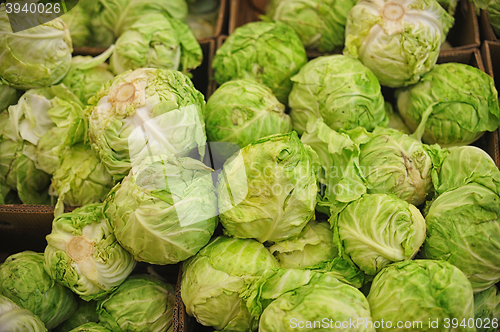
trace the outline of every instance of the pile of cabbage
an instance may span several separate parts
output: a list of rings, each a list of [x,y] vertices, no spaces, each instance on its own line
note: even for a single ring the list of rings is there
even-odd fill
[[[211,96],[202,96],[189,77],[194,51],[186,45],[185,26],[164,14],[159,2],[126,2],[152,12],[136,20],[121,18],[120,1],[97,1],[104,7],[97,17],[118,37],[115,44],[99,57],[71,58],[71,39],[60,20],[38,28],[63,27],[59,46],[67,45],[71,63],[67,73],[61,75],[61,63],[36,73],[33,62],[27,71],[0,71],[0,174],[0,198],[6,203],[55,204],[53,197],[58,196],[52,228],[43,254],[27,251],[10,256],[0,267],[0,326],[32,326],[31,330],[164,331],[172,328],[174,297],[172,286],[154,276],[137,273],[137,263],[172,266],[182,262],[181,298],[188,314],[204,325],[219,331],[284,331],[320,328],[326,331],[418,331],[435,329],[465,331],[496,331],[500,317],[500,296],[496,285],[500,280],[500,171],[491,157],[478,146],[483,135],[500,127],[499,97],[491,77],[472,66],[458,63],[436,64],[440,48],[453,22],[453,3],[445,9],[435,0],[400,0],[318,1],[272,0],[263,20],[242,26],[226,39],[213,58],[214,80],[220,85]],[[162,30],[175,29],[181,51],[162,46]],[[308,58],[308,51],[331,52],[342,46],[345,53]],[[8,44],[13,34],[0,32],[0,48]],[[301,23],[308,19],[320,25],[306,27]],[[80,206],[71,212],[64,206]]]

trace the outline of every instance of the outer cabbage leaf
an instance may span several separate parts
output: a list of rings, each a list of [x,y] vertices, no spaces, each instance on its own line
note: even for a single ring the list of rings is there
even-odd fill
[[[173,264],[186,259],[194,255],[209,242],[217,224],[217,201],[211,175],[212,170],[200,162],[190,158],[180,158],[161,156],[155,156],[144,160],[135,171],[131,171],[127,177],[110,192],[105,202],[104,212],[112,226],[115,236],[123,247],[134,255],[135,259],[153,264]]]
[[[162,14],[150,14],[138,20],[128,29],[119,36],[116,42],[116,51],[112,56],[110,60],[110,68],[116,74],[120,74],[128,70],[134,70],[138,68],[153,68],[177,70],[187,73],[188,71],[197,67],[201,64],[203,57],[202,48],[190,30],[188,25],[176,19],[168,17]]]
[[[226,233],[238,238],[254,238],[263,243],[267,241],[273,242],[281,241],[299,234],[305,226],[314,216],[317,190],[316,177],[309,151],[302,143],[295,132],[288,134],[273,135],[254,142],[245,147],[225,163],[217,184],[218,202],[221,222],[225,228]]]
[[[474,318],[474,304],[471,286],[462,272],[452,265],[442,261],[424,260],[416,260],[393,264],[382,270],[374,279],[367,297],[370,306],[373,322],[382,320],[392,323],[392,328],[387,328],[388,324],[383,328],[377,329],[377,331],[399,331],[404,332],[431,331],[435,328],[428,323],[437,319],[440,324],[446,319],[457,319],[459,323]],[[420,326],[414,324],[410,327],[397,328],[397,321],[408,322],[421,322]],[[457,326],[456,331],[475,331],[475,327]]]
[[[25,30],[13,33],[11,24],[19,24],[19,22],[9,20],[5,6],[0,6],[0,76],[13,87],[25,90],[50,86],[59,83],[69,70],[71,62],[72,44],[70,33],[67,27],[60,18],[51,19],[47,22]],[[49,16],[54,14],[38,13],[28,17],[33,20],[47,21]],[[25,15],[12,15],[11,19],[25,19]],[[35,0],[31,0],[29,2],[36,2]]]
[[[387,126],[389,119],[385,111],[383,98],[379,82],[373,73],[358,60],[342,55],[331,55],[317,58],[310,61],[300,69],[299,73],[291,78],[293,87],[289,97],[290,113],[294,129],[300,134],[305,131],[308,120],[312,117],[323,118],[324,123],[335,130],[346,129],[351,129],[361,126],[372,132],[376,125]]]
[[[29,251],[25,251],[9,256],[0,267],[0,295],[4,295],[21,307],[30,311],[37,316],[38,316],[48,329],[52,329],[70,317],[75,311],[77,307],[76,299],[73,293],[67,288],[53,280],[46,272],[43,267],[44,259],[43,253],[37,253]]]
[[[454,19],[434,0],[363,0],[357,2],[348,15],[346,27],[346,37],[344,54],[360,59],[377,77],[382,85],[392,87],[398,87],[407,86],[418,82],[421,77],[435,65],[439,54],[441,44],[444,42],[449,29],[453,25]]]
[[[195,256],[186,261],[183,265],[183,276],[181,282],[181,296],[188,314],[195,317],[199,323],[208,326],[212,326],[218,330],[236,332],[257,331],[257,319],[250,314],[246,306],[246,302],[240,298],[239,293],[245,289],[251,281],[263,274],[265,270],[278,267],[278,263],[265,247],[259,242],[249,239],[235,239],[219,236],[213,240]]]
[[[188,77],[177,71],[147,68],[124,73],[104,85],[90,100],[86,112],[90,114],[89,123],[89,136],[94,150],[98,152],[101,159],[116,181],[126,176],[131,168],[137,165],[145,158],[154,155],[166,154],[182,156],[187,156],[193,149],[197,149],[202,159],[204,153],[206,140],[203,109],[205,104],[203,95],[195,89],[191,81]]]
[[[275,134],[283,134],[288,133],[292,130],[291,119],[285,112],[285,106],[278,101],[269,88],[251,79],[228,81],[220,86],[209,98],[206,105],[205,117],[208,140],[212,142],[229,142],[234,144],[234,150],[241,148],[261,138]],[[230,154],[223,150],[226,156],[236,152],[231,150]],[[214,143],[213,147],[218,148]],[[227,146],[224,143],[223,148]]]
[[[471,183],[442,194],[433,202],[426,216],[427,232],[427,237],[423,248],[423,252],[426,258],[444,260],[458,267],[469,279],[475,293],[485,290],[500,280],[500,197],[489,189],[477,183]]]
[[[5,110],[11,105],[13,105],[17,103],[19,99],[19,92],[15,89],[11,87],[5,82],[0,79],[0,113],[4,110]]]
[[[288,104],[288,96],[292,88],[292,83],[290,79],[307,62],[306,51],[297,34],[287,25],[281,22],[252,22],[238,28],[231,34],[217,51],[212,63],[212,67],[215,71],[214,76],[215,81],[220,84],[235,79],[254,79],[270,88],[278,100],[284,104]]]
[[[99,315],[100,324],[112,331],[149,331],[154,332],[167,331],[171,331],[173,316],[175,298],[174,287],[159,280],[149,275],[132,275],[124,282],[107,298],[98,302],[97,311]]]
[[[437,65],[416,84],[396,91],[397,105],[399,111],[409,129],[413,131],[418,138],[429,144],[437,143],[442,146],[468,145],[481,137],[485,131],[494,131],[500,126],[500,110],[497,92],[492,77],[478,69],[471,66],[459,63],[446,63]]]
[[[414,206],[392,195],[380,194],[365,194],[359,199],[351,203],[336,215],[333,214],[329,220],[334,230],[334,241],[341,257],[352,260],[366,275],[376,275],[387,265],[394,262],[412,259],[418,252],[425,239],[425,221],[419,210]]]
[[[0,295],[0,332],[46,332],[47,330],[41,320],[28,310],[20,308],[18,305],[5,296]]]
[[[117,241],[102,211],[102,204],[92,204],[76,209],[71,212],[62,214],[54,219],[52,226],[52,232],[46,237],[48,245],[45,250],[44,259],[44,266],[47,273],[58,282],[69,288],[83,299],[87,301],[94,299],[102,299],[122,283],[132,271],[135,266],[135,262],[131,254],[121,247]]]
[[[301,39],[304,46],[308,49],[316,49],[322,52],[330,52],[339,47],[343,47],[344,43],[345,27],[348,14],[351,8],[355,5],[356,1],[352,0],[271,0],[266,9],[266,17],[270,20],[283,22],[291,26]]]

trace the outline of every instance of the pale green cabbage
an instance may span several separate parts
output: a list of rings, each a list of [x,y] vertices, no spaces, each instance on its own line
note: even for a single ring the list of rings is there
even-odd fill
[[[110,63],[110,68],[116,74],[120,74],[128,70],[134,70],[138,68],[153,68],[177,70],[181,71],[185,73],[199,66],[203,60],[203,55],[201,47],[187,25],[181,21],[158,13],[159,14],[150,14],[138,20],[128,29],[119,36],[116,42],[116,52],[111,56]]]
[[[293,85],[289,98],[289,105],[291,109],[291,116],[294,130],[301,134],[306,130],[307,122],[311,117],[322,118],[325,124],[335,130],[344,129],[348,130],[361,126],[372,132],[376,125],[387,126],[389,119],[385,112],[384,103],[379,82],[373,73],[358,60],[342,55],[333,55],[315,58],[300,69],[299,73],[291,78]]]
[[[445,41],[448,31],[455,21],[435,0],[359,0],[349,13],[346,26],[346,37],[344,54],[360,59],[377,77],[382,85],[392,87],[398,87],[407,86],[418,82],[421,76],[433,68],[438,58],[441,44]]]
[[[196,160],[189,158],[181,158],[169,157],[161,155],[147,158],[120,183],[110,192],[106,200],[104,210],[106,216],[113,227],[113,231],[120,244],[134,256],[136,260],[143,261],[153,264],[174,264],[184,260],[194,255],[209,242],[217,224],[217,200],[211,174],[213,170]]]
[[[258,322],[248,311],[245,301],[240,298],[239,293],[247,288],[250,281],[260,276],[265,270],[278,267],[276,260],[262,244],[254,240],[248,239],[234,239],[221,236],[214,239],[195,256],[183,263],[183,276],[181,282],[181,294],[182,300],[186,307],[187,314],[195,317],[198,322],[206,326],[212,326],[218,330],[230,332],[239,332],[256,331]]]
[[[87,323],[98,323],[99,319],[97,312],[97,302],[92,300],[90,301],[85,301],[81,299],[78,299],[78,306],[75,312],[72,316],[57,327],[53,332],[69,332],[75,329],[84,326],[89,324]]]
[[[207,135],[209,142],[227,142],[233,144],[220,144],[221,148],[226,151],[218,151],[229,156],[238,150],[257,140],[270,135],[290,132],[292,128],[290,117],[285,112],[285,106],[278,101],[269,88],[255,81],[246,79],[229,81],[221,85],[209,98],[206,105],[205,116]],[[212,150],[217,148],[218,144],[211,144]]]
[[[415,132],[418,138],[429,144],[437,143],[442,146],[466,145],[475,141],[487,131],[494,131],[500,126],[500,110],[497,91],[492,77],[478,69],[468,65],[459,63],[445,63],[436,66],[429,72],[416,84],[396,91],[397,105],[399,111],[409,129]]]
[[[374,332],[375,328],[362,325],[340,329],[334,322],[355,321],[362,320],[366,321],[371,320],[370,309],[367,299],[359,290],[340,281],[332,274],[313,271],[286,269],[272,269],[267,271],[242,294],[252,315],[259,319],[259,332],[312,331],[317,329],[321,331],[367,331]]]
[[[100,324],[112,331],[148,331],[155,332],[172,331],[172,324],[175,300],[174,287],[161,281],[153,276],[147,275],[133,275],[126,280],[108,297],[98,302],[97,311],[99,315]]]
[[[30,311],[37,316],[38,316],[48,329],[52,329],[70,317],[77,310],[77,303],[74,294],[68,289],[51,278],[44,269],[44,257],[43,253],[37,253],[30,251],[24,251],[10,256],[0,266],[0,294],[7,297],[21,307]]]
[[[69,332],[111,332],[113,331],[97,323],[85,323],[87,324],[80,325],[80,326],[73,329]]]
[[[500,293],[496,285],[489,288],[479,293],[474,294],[474,307],[476,323],[476,332],[497,332],[498,324],[500,320]]]
[[[42,321],[31,312],[28,310],[20,308],[18,305],[5,296],[0,295],[0,332],[43,332],[47,331]]]
[[[332,52],[335,48],[344,46],[345,27],[348,13],[355,4],[356,0],[270,0],[266,9],[266,18],[270,20],[283,22],[291,26],[301,39],[304,46],[308,49],[316,49],[322,52]]]
[[[89,11],[80,4],[89,1],[87,0],[82,0],[71,9],[71,10],[60,17],[68,27],[71,37],[72,42],[74,47],[82,47],[89,46],[91,41],[92,33],[90,29],[90,23],[91,17],[93,13]]]
[[[240,151],[227,160],[219,177],[217,188],[220,219],[225,229],[226,233],[238,238],[254,238],[263,243],[267,241],[273,242],[281,241],[299,234],[305,226],[314,216],[317,188],[316,177],[309,151],[302,143],[295,132],[288,134],[281,134],[265,137],[248,145]]]
[[[120,180],[128,174],[130,169],[140,163],[144,158],[154,155],[165,154],[181,156],[187,156],[196,148],[201,159],[204,155],[206,139],[203,110],[205,105],[204,97],[199,91],[195,89],[190,79],[180,72],[164,69],[141,68],[130,72],[123,73],[104,85],[89,101],[89,105],[86,110],[89,115],[89,135],[92,146],[115,180]]]
[[[439,196],[431,205],[426,216],[427,236],[423,249],[424,256],[429,259],[438,259],[445,260],[459,268],[469,280],[475,293],[485,290],[500,280],[500,220],[500,197],[494,192],[478,183],[471,183],[452,190],[448,191]]]
[[[83,299],[87,301],[93,299],[102,299],[117,287],[125,280],[135,267],[135,261],[130,253],[121,247],[115,237],[111,228],[108,224],[102,210],[102,204],[91,204],[77,209],[71,212],[62,214],[55,218],[52,224],[52,231],[46,238],[48,243],[44,255],[45,260],[44,267],[48,274],[58,282],[69,288]]]
[[[25,30],[13,33],[5,5],[0,7],[0,77],[7,81],[10,86],[25,90],[50,86],[59,83],[69,70],[71,63],[72,43],[70,33],[67,27],[59,17],[47,22]],[[30,18],[34,19],[47,20],[47,15],[41,14]]]
[[[474,318],[474,301],[471,286],[462,272],[452,265],[442,261],[424,260],[417,260],[393,264],[382,270],[374,279],[367,297],[369,303],[373,321],[386,321],[384,327],[376,330],[381,331],[416,332],[425,331],[476,331],[468,320]],[[400,324],[401,327],[397,327],[398,322],[410,322],[410,327]],[[451,328],[452,320],[458,321],[457,328]],[[450,322],[450,328],[444,328],[445,318]],[[419,326],[412,322],[421,322]],[[392,327],[387,329],[389,322]],[[429,322],[435,323],[429,327]],[[435,320],[439,320],[436,327]],[[465,324],[461,325],[464,320]]]
[[[254,79],[270,88],[278,100],[284,104],[288,104],[288,96],[292,88],[292,83],[290,79],[307,62],[306,51],[297,34],[287,25],[281,22],[252,22],[238,28],[231,34],[217,51],[211,66],[215,69],[214,78],[217,83],[222,84],[230,80],[239,79]]]
[[[365,274],[374,276],[382,270],[385,266],[394,262],[409,260],[415,257],[424,241],[426,232],[426,226],[424,218],[420,212],[415,206],[392,195],[382,194],[365,194],[358,200],[350,203],[337,214],[332,214],[330,221],[334,231],[334,241],[341,257],[352,260]]]
[[[111,56],[116,49],[112,46],[97,57],[85,56],[73,56],[71,67],[68,73],[63,80],[62,83],[79,98],[85,106],[88,102],[89,98],[93,96],[100,89],[102,85],[114,78],[114,76],[109,69],[108,65],[105,61]]]

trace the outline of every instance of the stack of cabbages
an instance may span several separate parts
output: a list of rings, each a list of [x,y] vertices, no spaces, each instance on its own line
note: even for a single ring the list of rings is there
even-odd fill
[[[434,0],[395,0],[323,1],[271,0],[264,21],[251,23],[237,29],[217,52],[212,64],[219,87],[206,102],[186,74],[189,67],[172,68],[138,61],[111,80],[105,79],[86,97],[72,97],[92,86],[79,77],[80,88],[61,77],[26,93],[17,101],[15,81],[47,82],[63,66],[43,67],[47,77],[34,78],[34,69],[1,72],[3,99],[14,105],[2,114],[0,147],[2,157],[2,188],[8,188],[5,197],[45,199],[47,183],[60,200],[44,253],[23,252],[9,257],[0,267],[0,303],[0,317],[11,324],[31,322],[34,331],[65,324],[98,324],[111,331],[164,331],[172,327],[172,288],[151,276],[131,274],[136,261],[159,265],[183,263],[181,294],[187,313],[204,325],[223,331],[341,331],[498,330],[500,295],[495,285],[500,279],[500,171],[484,150],[468,145],[500,125],[500,108],[492,78],[475,68],[458,63],[435,64],[454,18]],[[332,51],[344,47],[344,55],[330,55],[308,60],[306,50]],[[395,89],[395,105],[384,99],[380,85]],[[117,59],[119,39],[111,50],[111,68],[118,68]],[[80,60],[84,63],[103,63],[109,54]],[[145,39],[149,55],[163,42]],[[63,213],[63,205],[82,205],[71,213]],[[132,23],[130,31],[139,32],[142,19]],[[0,32],[0,43],[17,36]],[[219,221],[224,234],[213,237]],[[159,61],[172,55],[157,53]],[[452,13],[456,2],[445,7]],[[89,201],[76,201],[83,194]]]

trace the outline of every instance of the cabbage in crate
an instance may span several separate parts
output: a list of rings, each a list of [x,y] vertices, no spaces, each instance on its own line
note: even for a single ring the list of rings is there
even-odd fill
[[[380,272],[387,265],[395,262],[413,259],[418,252],[425,239],[426,227],[424,218],[417,208],[393,195],[381,194],[365,194],[359,199],[345,206],[345,203],[336,204],[332,210],[330,221],[334,231],[334,241],[341,257],[351,261],[359,267],[365,274],[373,276]]]
[[[155,332],[172,331],[172,324],[175,298],[174,287],[150,275],[139,275],[131,276],[106,298],[98,302],[97,310],[99,317],[100,324],[112,331],[147,331]]]
[[[284,133],[288,133],[292,130],[291,119],[285,112],[285,106],[278,101],[269,88],[255,81],[246,79],[228,81],[220,86],[209,98],[206,105],[205,117],[208,140],[212,142],[229,142],[225,144],[211,144],[211,151],[228,157],[238,150],[257,140],[270,135]]]
[[[266,137],[252,143],[244,148],[227,160],[219,177],[217,188],[220,218],[226,233],[238,238],[254,238],[263,243],[267,241],[272,242],[281,241],[299,234],[305,226],[314,216],[317,189],[316,178],[310,154],[310,148],[304,146],[298,137],[296,131],[288,134],[280,134]]]
[[[269,269],[258,279],[250,284],[242,294],[243,299],[247,302],[247,307],[252,315],[259,319],[259,332],[311,331],[315,330],[324,331],[352,331],[375,332],[373,326],[357,323],[371,321],[371,316],[368,302],[364,295],[357,289],[338,280],[334,274],[315,271],[288,269]],[[338,322],[351,322],[348,326],[342,325],[343,329],[339,328]]]
[[[254,240],[248,239],[237,239],[220,236],[213,240],[196,255],[183,264],[183,275],[181,283],[181,296],[186,308],[187,314],[195,317],[198,322],[206,326],[212,326],[216,329],[229,332],[239,332],[256,331],[258,319],[250,314],[246,305],[246,301],[241,298],[240,294],[251,282],[259,277],[268,269],[277,268],[278,264],[274,258],[262,244]]]
[[[474,319],[474,301],[471,286],[462,272],[447,262],[428,260],[416,260],[393,264],[382,270],[374,279],[367,297],[370,307],[373,321],[379,321],[383,319],[386,323],[385,328],[376,329],[380,331],[416,332],[423,331],[449,331],[470,332],[475,331],[474,325],[470,324],[469,319]],[[446,320],[450,322],[458,321],[457,327],[452,329],[441,328]],[[399,321],[413,323],[409,326],[397,328]],[[429,326],[430,322],[435,322],[437,318],[439,325],[439,329],[435,328],[436,324]],[[388,328],[390,322],[392,327]],[[461,324],[464,320],[465,324]]]
[[[397,105],[399,111],[409,129],[415,132],[418,138],[429,144],[437,143],[442,146],[466,145],[475,141],[487,131],[494,131],[500,126],[500,111],[497,91],[492,77],[478,69],[468,65],[459,63],[447,63],[437,65],[416,84],[396,91]]]
[[[71,290],[58,283],[49,276],[44,269],[44,257],[43,253],[37,253],[30,251],[23,251],[10,256],[0,266],[0,295],[4,295],[21,307],[29,310],[39,317],[48,329],[52,329],[70,317],[77,310],[77,304],[75,296]]]
[[[266,9],[266,19],[283,22],[292,27],[299,36],[306,49],[316,49],[322,52],[331,52],[337,47],[342,47],[344,43],[345,27],[348,13],[355,4],[356,0],[310,0],[306,1],[302,0],[271,0]]]
[[[349,13],[346,28],[346,37],[344,54],[360,59],[377,77],[382,85],[392,87],[403,87],[418,82],[421,76],[433,68],[436,62],[440,51],[441,44],[445,41],[448,31],[453,24],[454,20],[435,0],[359,0]]]
[[[293,86],[289,96],[289,103],[294,130],[301,134],[306,130],[307,123],[311,117],[322,118],[325,124],[335,130],[346,129],[351,129],[361,126],[372,132],[376,125],[387,126],[389,119],[385,111],[384,102],[379,82],[374,74],[358,60],[342,55],[331,55],[313,59],[300,69],[299,73],[291,78]]]
[[[252,22],[238,28],[231,34],[217,51],[213,61],[212,66],[215,71],[214,76],[215,81],[220,84],[235,79],[254,79],[270,88],[278,100],[284,104],[288,104],[288,96],[292,87],[290,77],[297,73],[302,66],[307,62],[306,51],[295,31],[287,25],[281,22]]]
[[[134,269],[136,263],[131,254],[121,247],[117,241],[102,211],[102,204],[91,204],[60,215],[53,220],[51,233],[46,238],[48,243],[44,255],[45,260],[44,267],[48,274],[58,282],[66,286],[86,301],[103,298],[122,283]]]
[[[71,64],[72,43],[70,33],[65,23],[59,17],[31,28],[13,33],[11,25],[21,24],[25,21],[16,22],[14,17],[27,19],[22,15],[13,15],[12,22],[8,18],[6,6],[0,6],[0,77],[13,87],[25,90],[29,89],[46,87],[59,83],[67,73]],[[30,15],[29,19],[47,21],[50,14],[41,13],[37,15]],[[37,2],[34,0],[30,0],[27,2]]]
[[[112,226],[118,242],[138,260],[154,264],[173,264],[186,259],[194,255],[209,242],[217,224],[217,200],[211,174],[213,170],[196,160],[189,158],[178,158],[171,156],[161,155],[147,158],[109,193],[105,203],[104,212]]]
[[[163,154],[186,156],[193,152],[198,154],[201,160],[204,154],[206,141],[203,111],[205,104],[203,95],[195,89],[190,79],[180,72],[166,69],[141,68],[121,74],[103,86],[89,101],[89,105],[86,110],[89,115],[89,135],[92,146],[116,181],[126,176],[131,168],[136,166],[146,157]]]
[[[188,12],[188,8],[186,0],[104,0],[97,0],[95,6],[99,23],[109,30],[113,31],[115,37],[119,37],[124,32],[128,29],[138,20],[149,15],[159,13],[184,21],[186,20]]]
[[[46,332],[47,330],[41,320],[30,311],[20,307],[15,303],[4,296],[0,295],[0,331],[5,332]]]
[[[197,67],[201,64],[203,56],[200,45],[186,24],[176,19],[168,17],[162,14],[150,14],[138,20],[127,30],[123,34],[119,36],[116,42],[116,52],[111,56],[110,63],[110,68],[116,74],[120,74],[128,70],[133,70],[139,68],[153,68],[178,70],[187,73],[188,71]]]

